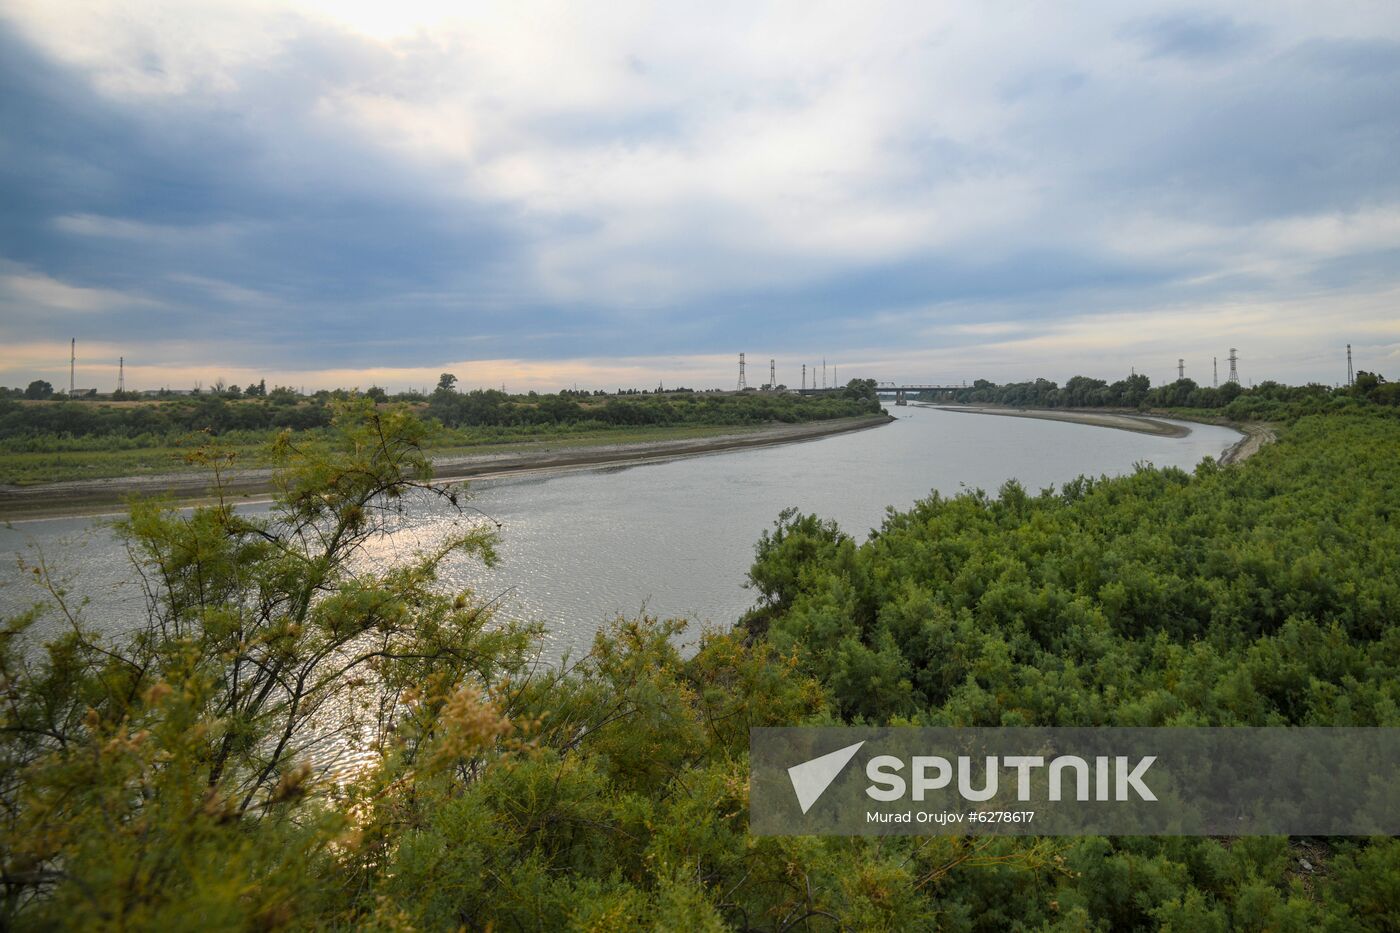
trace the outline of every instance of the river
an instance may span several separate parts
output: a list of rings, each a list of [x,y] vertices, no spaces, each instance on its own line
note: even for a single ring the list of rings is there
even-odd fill
[[[949,495],[977,487],[991,492],[1015,477],[1031,492],[1084,475],[1122,475],[1141,463],[1190,469],[1204,458],[1217,456],[1240,437],[1227,428],[1193,424],[1187,437],[1173,438],[1062,422],[963,414],[910,406],[894,409],[899,419],[886,426],[799,443],[648,463],[474,481],[472,505],[503,524],[499,566],[488,569],[462,558],[446,565],[446,581],[494,599],[513,617],[544,622],[548,633],[543,654],[551,659],[586,650],[595,631],[610,617],[642,613],[729,626],[753,603],[743,584],[758,536],[789,505],[833,519],[860,540],[880,525],[887,507],[906,508],[933,490]],[[126,554],[102,519],[58,518],[18,522],[0,529],[0,616],[35,603],[40,595],[15,558],[42,559],[71,578],[70,591],[88,598],[88,620],[118,625],[138,617],[143,603]],[[426,504],[412,511],[402,532],[379,543],[371,559],[390,560],[449,531],[452,518],[444,507]]]

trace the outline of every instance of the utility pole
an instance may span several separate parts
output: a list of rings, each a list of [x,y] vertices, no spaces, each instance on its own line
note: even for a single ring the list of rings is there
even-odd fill
[[[1347,352],[1347,384],[1349,388],[1354,385],[1354,374],[1351,345],[1348,343],[1346,348]]]
[[[74,392],[75,382],[74,374],[75,372],[76,348],[76,338],[71,338],[70,343],[70,382],[68,395],[71,400]]]

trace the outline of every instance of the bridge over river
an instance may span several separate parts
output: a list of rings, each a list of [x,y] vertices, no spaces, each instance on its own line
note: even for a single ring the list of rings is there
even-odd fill
[[[903,405],[907,403],[907,396],[925,393],[950,392],[967,388],[966,383],[951,385],[919,384],[900,384],[891,382],[877,383],[876,390],[877,395],[895,398],[896,405]],[[839,387],[803,389],[798,391],[803,395],[817,395],[830,394],[844,390],[844,386]]]

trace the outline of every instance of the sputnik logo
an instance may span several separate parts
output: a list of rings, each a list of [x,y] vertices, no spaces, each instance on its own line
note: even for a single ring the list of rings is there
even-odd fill
[[[791,767],[788,773],[803,814],[807,813],[865,743],[862,741]]]

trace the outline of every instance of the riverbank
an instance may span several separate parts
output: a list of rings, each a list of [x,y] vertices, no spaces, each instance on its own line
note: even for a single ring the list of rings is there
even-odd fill
[[[1020,417],[1076,423],[1169,437],[1184,437],[1190,435],[1190,428],[1144,415],[1098,409],[1071,410],[1049,409],[1021,409],[990,406],[957,406],[914,403],[919,406],[952,412]],[[1237,442],[1224,450],[1217,459],[1222,466],[1239,463],[1251,457],[1266,445],[1278,439],[1275,425],[1262,422],[1233,423],[1222,419],[1210,420],[1167,412],[1170,417],[1238,430],[1243,435]]]
[[[1229,425],[1243,432],[1245,436],[1223,453],[1219,460],[1222,465],[1229,465],[1241,462],[1258,452],[1264,446],[1277,440],[1277,434],[1273,425],[1265,423],[1248,423],[1240,425]]]
[[[1058,421],[1124,430],[1164,437],[1185,437],[1191,433],[1188,427],[1139,415],[1095,410],[1029,409],[989,406],[969,406],[935,405],[916,403],[923,407],[952,412],[1029,418]]]
[[[886,414],[795,424],[773,424],[699,437],[596,445],[539,444],[513,446],[510,450],[464,455],[444,454],[433,458],[436,480],[455,480],[660,460],[738,449],[791,443],[880,426],[895,419]],[[92,480],[65,481],[31,486],[0,485],[0,521],[93,514],[116,510],[126,499],[134,495],[167,496],[187,505],[207,500],[211,492],[208,474],[174,473]],[[225,493],[249,499],[267,495],[271,490],[272,469],[243,469],[225,473]]]

